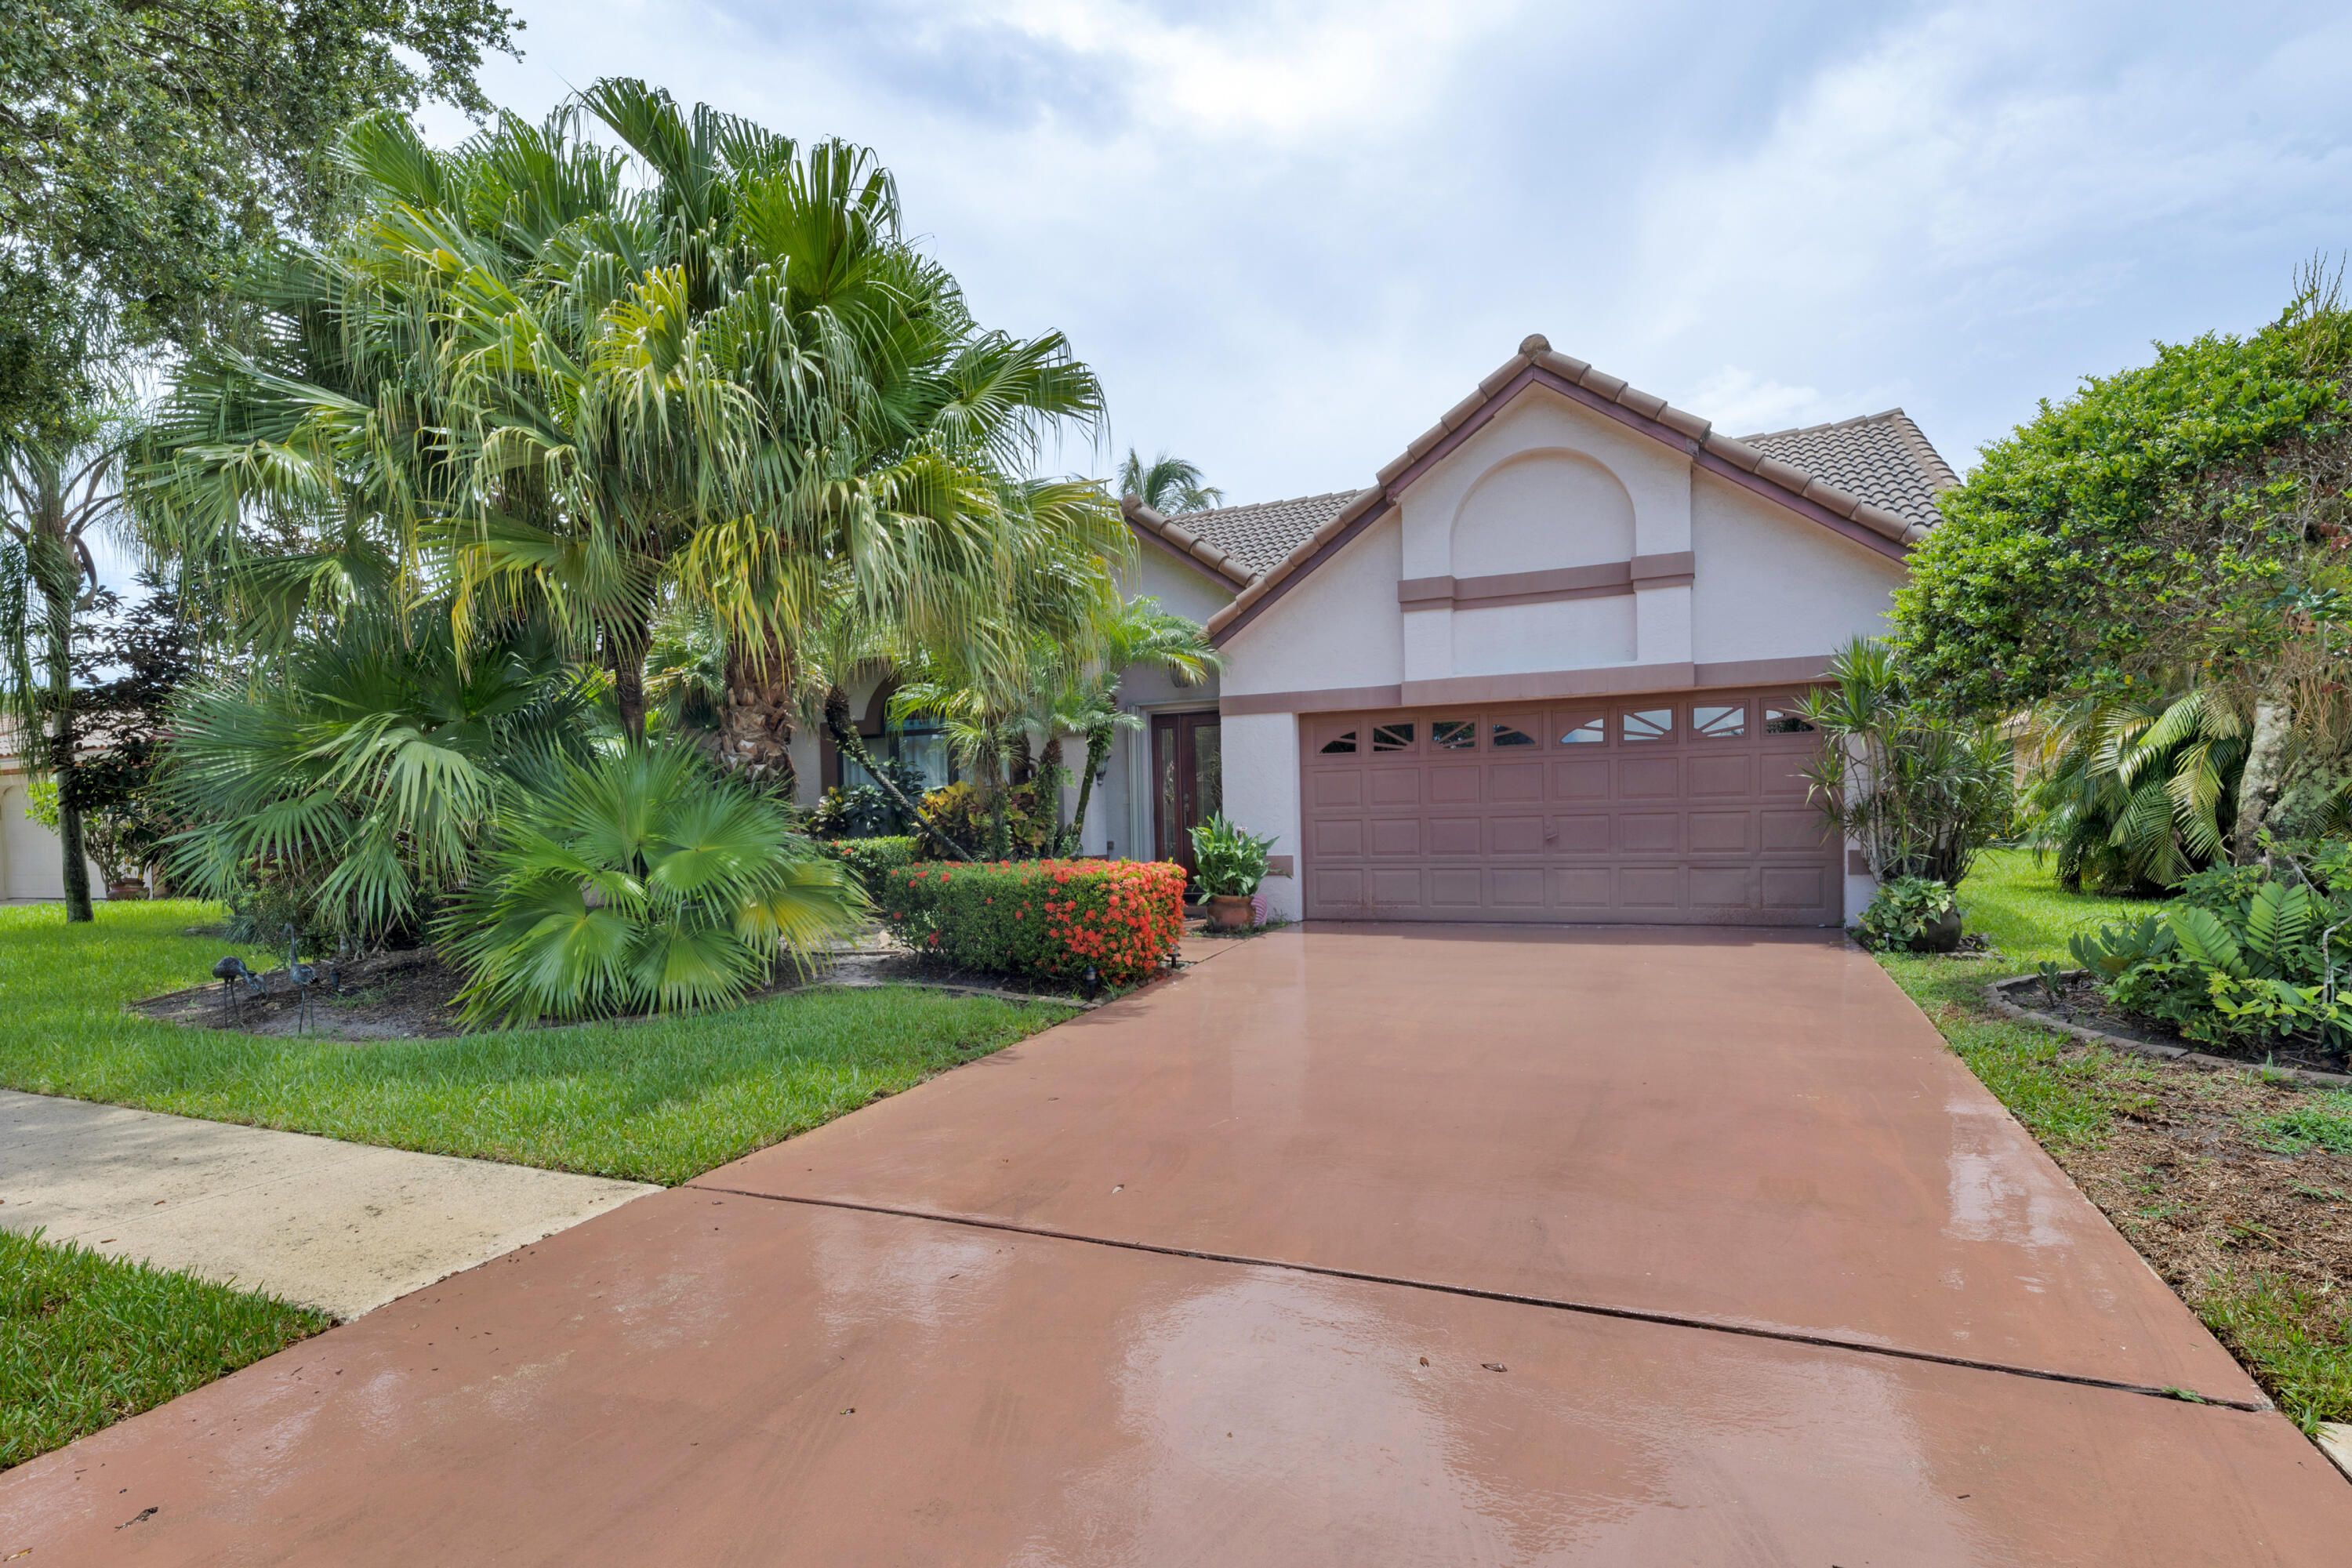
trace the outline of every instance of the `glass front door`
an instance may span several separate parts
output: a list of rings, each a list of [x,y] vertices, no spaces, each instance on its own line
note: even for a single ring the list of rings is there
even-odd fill
[[[1155,784],[1155,858],[1177,860],[1190,871],[1194,864],[1190,829],[1222,812],[1222,761],[1219,714],[1212,711],[1154,715],[1152,721],[1153,763]]]

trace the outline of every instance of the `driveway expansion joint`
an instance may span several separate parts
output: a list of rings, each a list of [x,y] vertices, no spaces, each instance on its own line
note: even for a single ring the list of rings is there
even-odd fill
[[[685,1186],[763,1201],[936,1222],[979,1229],[1249,1268],[1269,1268],[1578,1314],[1803,1345],[1816,1348],[1927,1363],[2258,1414],[2277,1408],[2269,1399],[2238,1400],[2173,1387],[2140,1384],[1787,1330],[1780,1330],[1644,1309],[1538,1296],[1299,1262],[1089,1235],[1044,1226],[887,1205],[761,1192],[689,1180]]]

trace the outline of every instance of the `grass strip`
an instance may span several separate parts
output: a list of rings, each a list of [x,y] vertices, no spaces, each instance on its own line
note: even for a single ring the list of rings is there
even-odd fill
[[[200,902],[101,904],[96,924],[69,928],[57,905],[0,909],[0,1086],[388,1146],[672,1184],[1022,1039],[1072,1015],[1067,1008],[903,987],[812,990],[727,1011],[618,1024],[357,1043],[269,1037],[174,1026],[125,1013],[127,1001],[205,982],[227,943],[183,934],[220,916]]]
[[[5,1468],[163,1403],[330,1327],[330,1317],[281,1300],[128,1260],[108,1258],[76,1244],[49,1244],[35,1234],[0,1233],[0,1468]]]

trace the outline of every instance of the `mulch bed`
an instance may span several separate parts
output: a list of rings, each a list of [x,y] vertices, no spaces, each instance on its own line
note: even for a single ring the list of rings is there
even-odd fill
[[[2315,1148],[2287,1154],[2263,1146],[2257,1123],[2305,1103],[2312,1090],[2264,1081],[2256,1075],[2151,1063],[2132,1078],[2133,1095],[2098,1144],[2053,1147],[2052,1155],[2171,1286],[2193,1302],[2207,1293],[2217,1273],[2254,1271],[2294,1281],[2339,1301],[2352,1297],[2352,1156]]]
[[[2294,1068],[2337,1078],[2352,1072],[2347,1054],[2304,1042],[2276,1041],[2259,1048],[2192,1040],[2182,1036],[2168,1022],[2129,1012],[2114,1004],[2083,970],[2069,972],[2060,979],[2058,997],[2053,1001],[2042,983],[2004,982],[2000,989],[2007,1002],[2026,1014],[2126,1040],[2231,1063],[2253,1067]]]
[[[421,948],[340,962],[320,961],[309,1018],[299,1030],[305,1037],[352,1042],[407,1038],[443,1038],[467,1032],[457,999],[465,977]],[[922,957],[877,936],[828,952],[817,971],[805,978],[786,965],[774,983],[745,998],[752,1003],[814,985],[861,987],[905,984],[1086,1008],[1100,1004],[1074,994],[1068,986],[965,970]],[[298,1032],[299,995],[281,967],[262,975],[265,990],[257,995],[240,984],[234,1006],[218,983],[132,1002],[131,1011],[184,1026],[235,1030],[264,1037],[294,1037]]]

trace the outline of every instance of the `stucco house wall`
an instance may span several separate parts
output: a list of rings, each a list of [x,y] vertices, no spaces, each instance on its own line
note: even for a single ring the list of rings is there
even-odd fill
[[[1883,631],[1892,592],[1905,575],[1898,552],[1860,542],[1700,467],[1697,441],[1674,447],[1621,419],[1537,385],[1521,392],[1466,438],[1391,494],[1391,510],[1353,539],[1336,544],[1275,600],[1223,632],[1224,791],[1228,814],[1253,829],[1276,835],[1276,856],[1300,856],[1299,714],[1388,706],[1533,700],[1592,692],[1680,690],[1809,679],[1848,637]],[[1270,880],[1265,890],[1276,911],[1296,919],[1304,912],[1300,882]],[[1632,578],[1570,598],[1556,591],[1613,570]],[[1848,917],[1872,892],[1867,879],[1848,879]],[[1469,582],[1498,604],[1467,597]]]
[[[64,896],[62,847],[55,831],[26,816],[29,797],[26,775],[19,769],[0,764],[0,897],[12,903],[60,900]],[[89,880],[93,897],[102,900],[107,897],[105,884],[94,862],[89,865]]]

